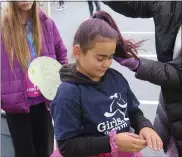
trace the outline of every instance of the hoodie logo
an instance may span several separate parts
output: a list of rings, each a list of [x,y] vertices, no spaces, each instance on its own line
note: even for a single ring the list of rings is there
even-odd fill
[[[127,121],[129,121],[129,118],[127,116],[127,104],[122,98],[120,93],[115,93],[115,94],[110,96],[109,99],[112,99],[112,103],[111,103],[109,108],[109,112],[105,112],[104,115],[108,120],[99,124],[98,123],[97,130],[100,132],[104,132],[107,136],[111,130],[117,130],[119,131],[127,127],[128,127]],[[117,114],[115,113],[119,113],[122,115],[118,116],[114,116]]]
[[[124,120],[129,120],[129,118],[126,118],[127,107],[127,103],[121,98],[121,94],[120,93],[116,93],[112,96],[110,96],[110,100],[111,99],[113,100],[110,106],[110,110],[109,112],[105,112],[104,116],[107,117],[112,117],[118,112],[119,112],[124,116]],[[118,108],[117,107],[115,111],[114,108],[115,104]]]

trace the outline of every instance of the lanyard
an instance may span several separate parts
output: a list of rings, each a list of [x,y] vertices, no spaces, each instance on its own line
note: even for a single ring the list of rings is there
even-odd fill
[[[33,38],[33,33],[32,24],[30,20],[28,20],[26,26],[27,41],[30,53],[31,57],[31,61],[37,57],[36,49],[35,44]]]

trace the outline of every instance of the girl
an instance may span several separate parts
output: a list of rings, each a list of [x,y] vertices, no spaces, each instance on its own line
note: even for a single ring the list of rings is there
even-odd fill
[[[152,128],[151,123],[143,115],[142,111],[138,108],[139,104],[138,100],[136,99],[123,75],[108,67],[112,64],[112,58],[115,52],[115,51],[122,50],[124,57],[126,54],[126,50],[131,54],[136,53],[132,50],[136,50],[136,45],[129,42],[124,42],[112,17],[105,12],[99,11],[90,19],[83,22],[78,29],[75,35],[74,40],[73,53],[76,59],[76,64],[64,66],[60,71],[60,75],[62,83],[58,89],[57,94],[51,105],[51,112],[54,122],[54,129],[59,151],[60,151],[63,157],[84,157],[88,156],[109,157],[126,157],[139,156],[138,152],[147,146],[151,147],[155,150],[160,150],[162,147],[162,142],[160,138]],[[131,126],[135,129],[136,133],[129,133]]]
[[[67,51],[56,27],[53,21],[44,14],[38,7],[38,2],[33,2],[26,1],[22,2],[7,2],[7,8],[3,11],[2,18],[1,56],[2,54],[1,69],[2,72],[1,77],[2,82],[1,91],[1,97],[2,109],[6,111],[7,120],[14,146],[16,157],[49,157],[49,155],[52,151],[53,147],[53,136],[52,121],[50,116],[50,112],[47,107],[48,107],[44,97],[40,93],[39,89],[30,82],[27,74],[27,70],[30,62],[35,58],[39,56],[49,56],[58,60],[62,64],[67,63]]]

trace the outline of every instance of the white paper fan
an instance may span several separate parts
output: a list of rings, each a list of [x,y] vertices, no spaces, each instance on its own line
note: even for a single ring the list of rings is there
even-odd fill
[[[59,73],[60,68],[61,70],[61,64],[56,60],[52,58],[44,56],[42,56],[33,60],[30,65],[28,70],[28,74],[30,81],[36,85],[40,90],[43,96],[48,99],[51,100],[53,100],[56,94],[58,88],[61,83]]]

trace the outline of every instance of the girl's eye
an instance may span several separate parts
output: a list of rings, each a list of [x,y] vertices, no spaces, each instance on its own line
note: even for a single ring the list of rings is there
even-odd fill
[[[101,62],[102,61],[105,59],[101,58],[97,58],[97,60]]]

